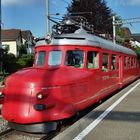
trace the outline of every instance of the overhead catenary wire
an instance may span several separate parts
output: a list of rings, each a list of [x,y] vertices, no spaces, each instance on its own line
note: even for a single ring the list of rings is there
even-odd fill
[[[60,0],[69,5],[71,4],[65,0]]]

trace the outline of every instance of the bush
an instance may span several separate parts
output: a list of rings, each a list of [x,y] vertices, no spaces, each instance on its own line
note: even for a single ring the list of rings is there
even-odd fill
[[[3,68],[6,72],[11,73],[15,72],[17,69],[17,64],[16,63],[17,59],[14,54],[11,53],[7,54],[8,53],[4,54],[3,59]]]
[[[33,55],[28,54],[24,54],[22,55],[18,58],[18,59],[16,63],[18,64],[20,70],[21,67],[22,68],[27,67],[31,67],[33,64]]]

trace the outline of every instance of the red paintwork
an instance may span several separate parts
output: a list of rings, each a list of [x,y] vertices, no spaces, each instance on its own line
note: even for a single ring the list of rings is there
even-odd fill
[[[99,47],[81,46],[40,46],[36,48],[36,52],[44,50],[48,52],[51,50],[63,50],[63,57],[61,65],[56,67],[49,67],[47,63],[48,61],[48,54],[46,57],[46,62],[43,67],[39,67],[35,65],[31,68],[24,69],[17,72],[9,76],[6,81],[6,85],[3,91],[4,95],[4,101],[2,111],[2,115],[7,121],[12,122],[23,124],[29,124],[42,122],[59,120],[73,116],[76,112],[83,109],[100,100],[114,91],[120,88],[126,84],[139,77],[140,75],[140,69],[138,68],[124,69],[123,58],[124,60],[124,54],[107,50],[100,49]],[[88,50],[98,51],[100,60],[102,56],[102,52],[106,52],[110,54],[117,54],[117,65],[118,69],[114,71],[104,72],[101,71],[101,67],[102,61],[99,62],[99,69],[92,70],[86,69],[86,58]],[[65,58],[65,54],[66,50],[72,50],[76,48],[79,48],[85,52],[84,64],[84,68],[82,69],[66,66],[64,64]],[[41,111],[36,111],[32,106],[39,103],[47,105],[47,110]],[[42,100],[37,100],[36,96],[39,92],[43,93],[44,97]]]

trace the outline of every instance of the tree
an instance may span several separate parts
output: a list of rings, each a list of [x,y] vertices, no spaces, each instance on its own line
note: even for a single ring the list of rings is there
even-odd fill
[[[18,46],[19,50],[19,56],[24,55],[22,54],[27,54],[27,49],[26,45],[20,45],[22,46]]]
[[[94,25],[94,29],[96,33],[108,33],[112,34],[112,12],[110,8],[108,7],[107,6],[106,1],[104,0],[72,0],[72,1],[71,5],[67,8],[68,14],[68,15],[72,13],[85,12],[83,13],[87,12],[92,14],[84,14],[81,16],[84,16],[91,25]]]

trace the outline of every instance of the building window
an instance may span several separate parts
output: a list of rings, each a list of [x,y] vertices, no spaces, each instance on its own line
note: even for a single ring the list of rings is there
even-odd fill
[[[90,51],[89,51],[87,55],[87,68],[90,69],[95,69],[99,68],[99,62],[98,57],[99,59],[98,54],[98,52]]]
[[[108,55],[109,54],[103,53],[102,60],[102,71],[104,72],[108,72]]]

